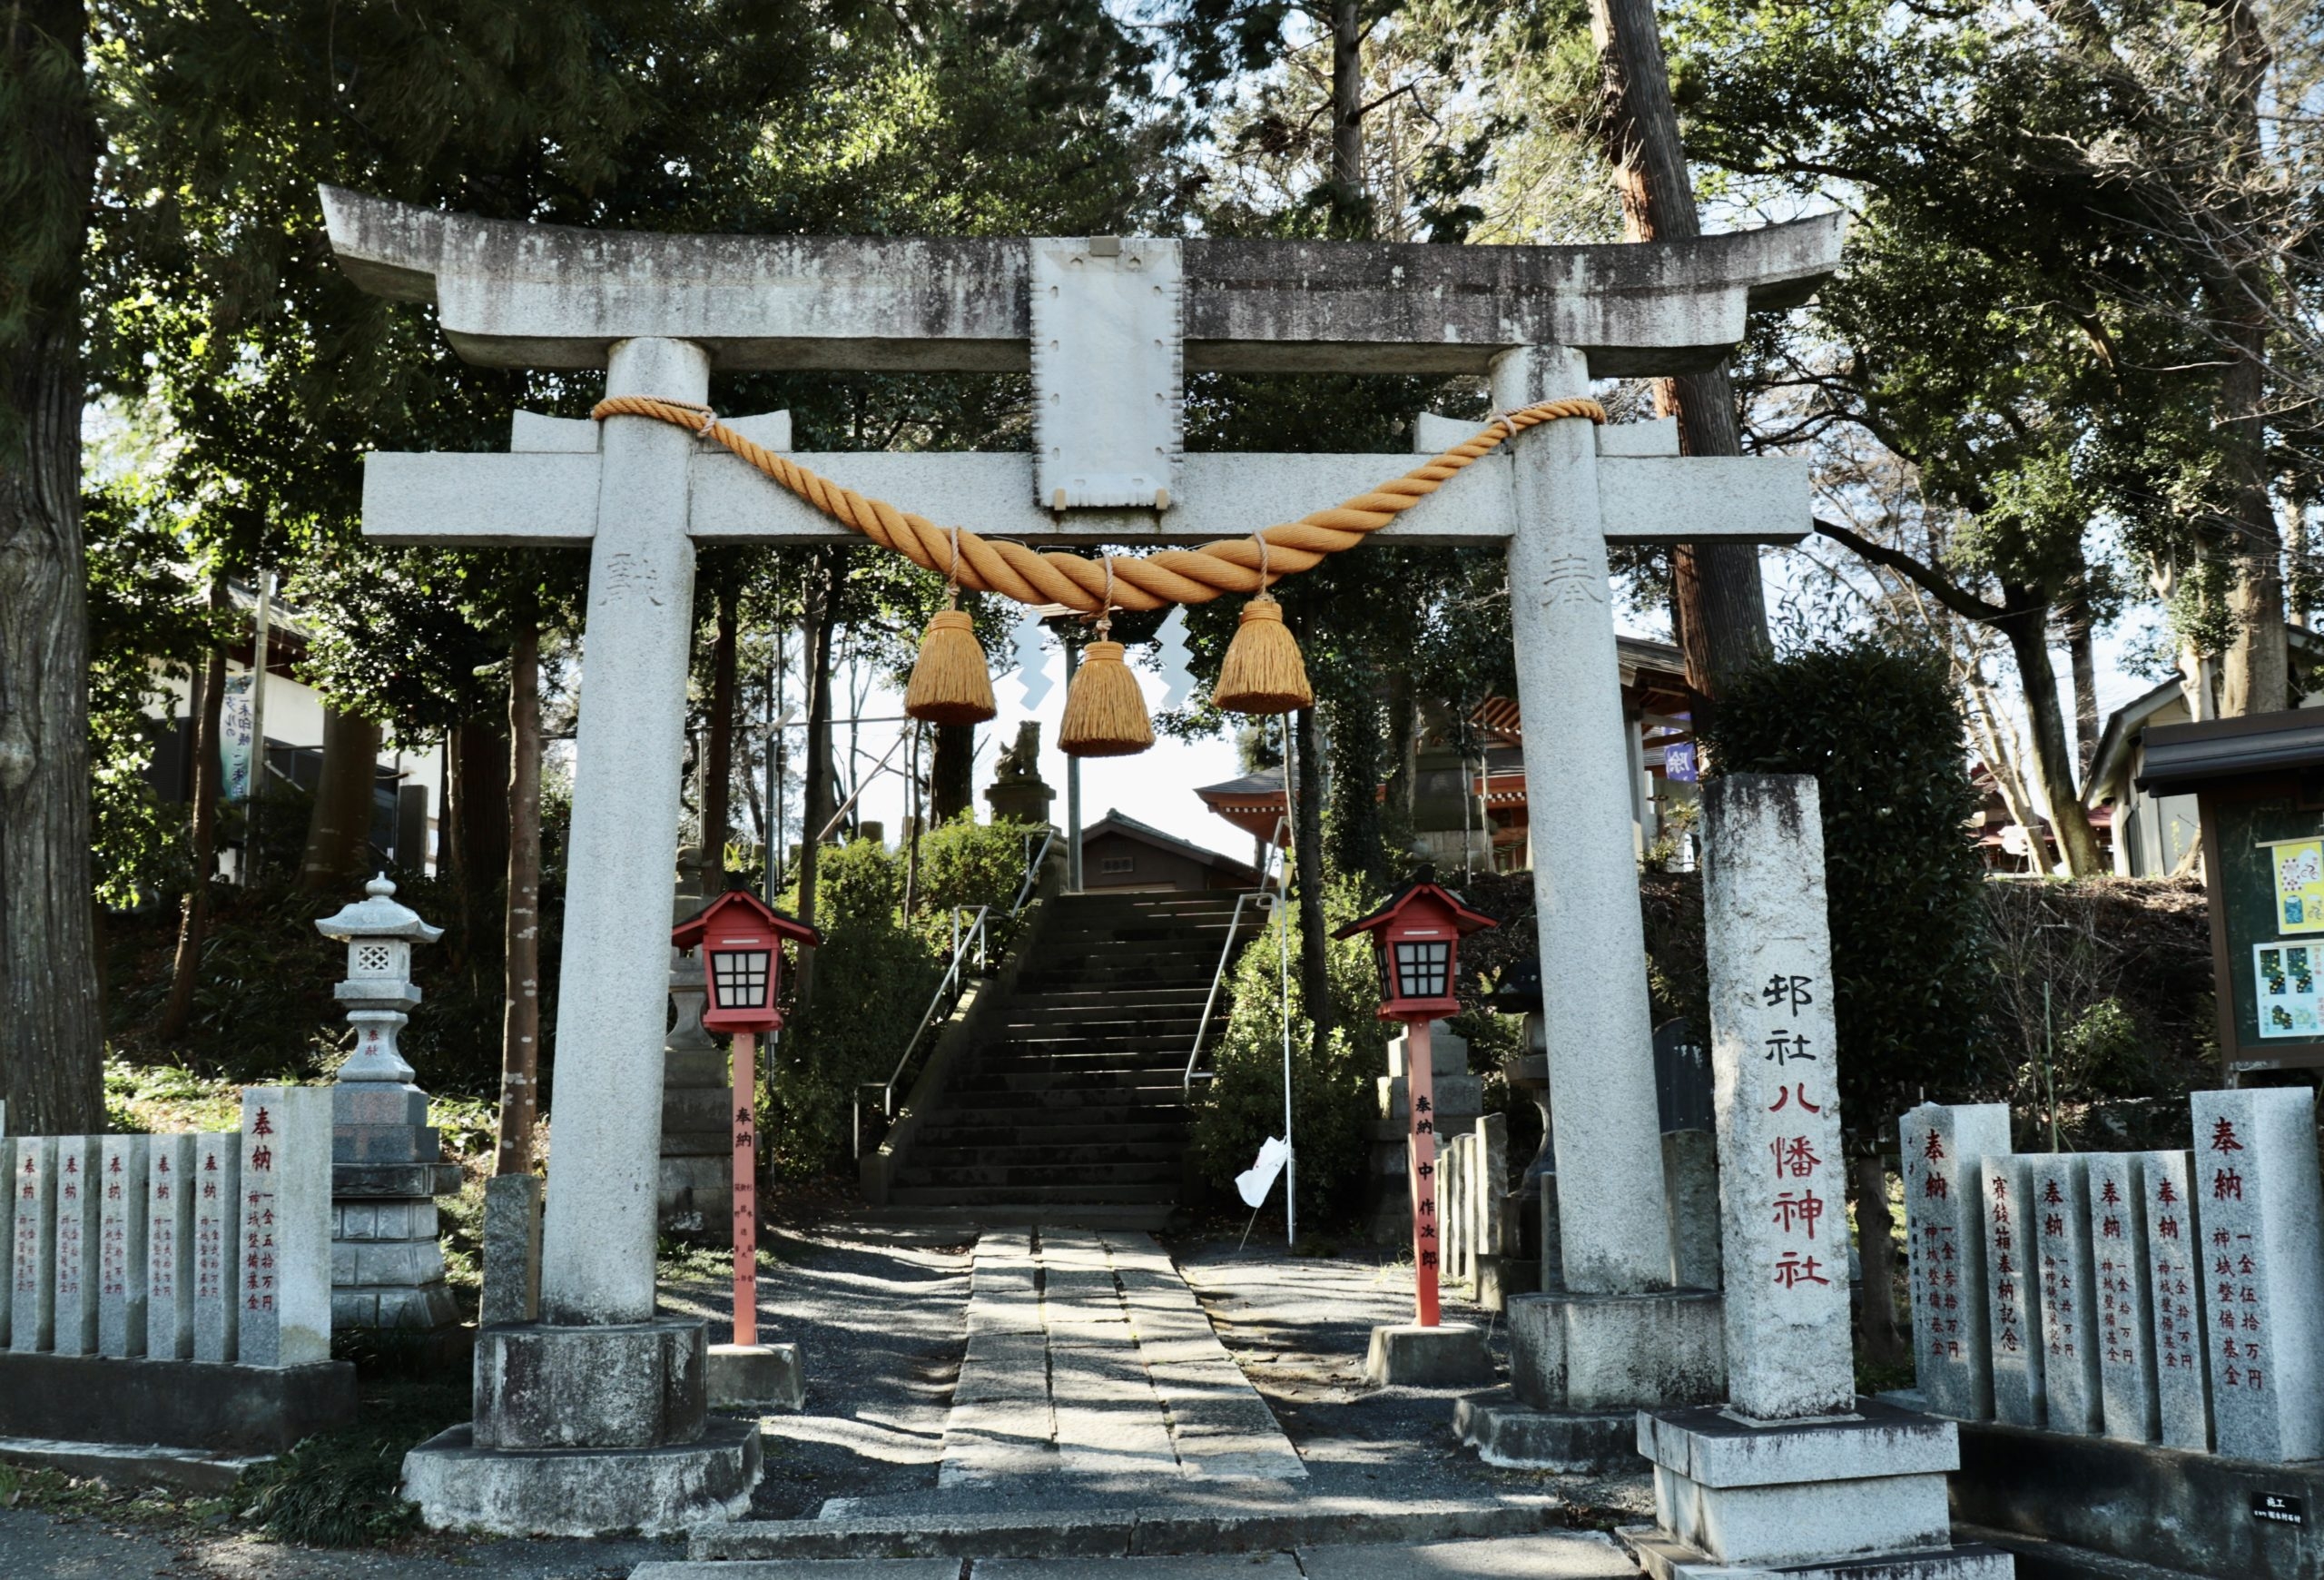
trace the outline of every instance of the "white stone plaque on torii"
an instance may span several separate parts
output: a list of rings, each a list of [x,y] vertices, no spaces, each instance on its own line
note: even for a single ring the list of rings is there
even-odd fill
[[[478,365],[606,370],[606,393],[705,403],[712,374],[764,370],[1027,371],[1033,379],[1035,447],[1029,453],[794,455],[833,481],[986,535],[1040,544],[1178,545],[1246,534],[1348,498],[1393,469],[1379,454],[1183,454],[1178,439],[1187,371],[1484,375],[1497,410],[1590,393],[1590,380],[1705,370],[1732,352],[1751,310],[1797,306],[1838,262],[1838,216],[1671,244],[1519,247],[1133,238],[989,240],[713,237],[587,232],[438,214],[326,187],[322,201],[339,263],[357,284],[388,298],[432,304],[454,350]],[[547,1200],[540,1304],[548,1324],[637,1323],[654,1311],[655,1178],[667,959],[662,907],[636,902],[665,888],[680,824],[679,771],[697,542],[835,542],[850,534],[714,444],[649,418],[579,421],[516,414],[509,453],[367,456],[362,529],[379,541],[458,546],[588,545],[591,567],[557,1040],[560,1103]],[[1650,1032],[1607,551],[1610,543],[1798,540],[1811,526],[1807,463],[1792,458],[1680,458],[1669,421],[1601,428],[1575,418],[1546,423],[1472,465],[1378,531],[1388,544],[1506,544],[1531,796],[1552,1098],[1566,1287],[1580,1294],[1639,1295],[1670,1285]],[[789,446],[785,415],[724,419],[770,449]],[[1474,427],[1423,418],[1415,447],[1433,453]]]

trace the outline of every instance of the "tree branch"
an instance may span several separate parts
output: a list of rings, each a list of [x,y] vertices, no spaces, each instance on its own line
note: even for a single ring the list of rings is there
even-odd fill
[[[1999,619],[2009,611],[1965,589],[1906,553],[1865,538],[1849,528],[1818,517],[1812,521],[1817,532],[1843,545],[1862,558],[1907,578],[1957,615],[1982,623]]]

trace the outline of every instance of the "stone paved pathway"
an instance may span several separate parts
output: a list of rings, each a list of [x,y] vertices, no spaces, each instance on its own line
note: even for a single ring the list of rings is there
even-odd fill
[[[1307,1470],[1265,1404],[1220,1343],[1187,1284],[1158,1245],[1147,1234],[1048,1229],[984,1233],[973,1252],[966,1351],[945,1428],[939,1488],[1129,1475],[1277,1481],[1305,1477]]]

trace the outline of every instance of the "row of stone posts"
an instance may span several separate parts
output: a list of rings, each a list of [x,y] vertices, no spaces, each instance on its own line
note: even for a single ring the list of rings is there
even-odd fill
[[[1945,1416],[2280,1463],[2324,1457],[2324,1384],[2316,1353],[2324,1308],[2324,1186],[2319,1182],[2315,1094],[2304,1087],[2201,1091],[2191,1096],[2191,1151],[2015,1154],[2004,1105],[1921,1105],[1901,1119],[1917,1387],[1931,1409]]]

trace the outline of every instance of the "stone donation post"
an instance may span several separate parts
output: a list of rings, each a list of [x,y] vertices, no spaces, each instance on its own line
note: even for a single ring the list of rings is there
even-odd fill
[[[2006,1104],[1945,1105],[1925,1102],[1903,1116],[1899,1135],[1906,1215],[1910,1292],[1918,1387],[1930,1413],[1962,1420],[1990,1420],[1995,1411],[1983,1237],[1979,1218],[1979,1164],[1982,1157],[2009,1152],[2009,1119]]]
[[[1855,1395],[1833,989],[1819,797],[1811,777],[1731,774],[1704,785],[1704,886],[1709,1006],[1719,1145],[1728,1404],[1639,1412],[1638,1449],[1654,1465],[1658,1528],[1624,1533],[1657,1580],[1864,1566],[1893,1580],[2004,1580],[2014,1572],[2006,1554],[1951,1546],[1946,1476],[1960,1463],[1956,1425]]]
[[[2199,1263],[2211,1337],[2209,1367],[2218,1452],[2239,1458],[2282,1462],[2324,1457],[2324,1388],[2318,1349],[2324,1334],[2324,1200],[2320,1200],[2313,1091],[2285,1087],[2196,1092],[2192,1097],[2193,1180],[2201,1237]]]

